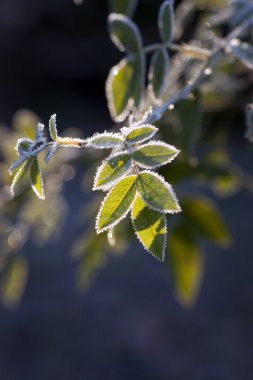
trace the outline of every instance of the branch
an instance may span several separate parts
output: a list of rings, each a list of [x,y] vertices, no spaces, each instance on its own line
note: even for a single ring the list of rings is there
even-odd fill
[[[212,74],[212,69],[216,67],[220,61],[220,58],[222,58],[224,51],[228,44],[230,44],[232,40],[241,36],[242,36],[253,23],[253,16],[246,20],[239,26],[229,33],[226,38],[219,40],[219,46],[214,48],[212,52],[210,52],[209,57],[205,63],[201,65],[198,71],[192,80],[187,83],[184,88],[175,95],[167,100],[164,104],[155,108],[148,114],[147,118],[141,121],[141,123],[152,123],[160,120],[163,115],[168,109],[169,107],[173,105],[180,100],[187,99],[192,91],[196,89],[204,77]],[[145,52],[149,52],[153,50],[158,48],[159,44],[155,45],[152,45],[146,48]],[[166,46],[169,48],[175,48],[180,51],[182,51],[183,45],[182,46],[170,44]],[[193,48],[190,45],[189,48]]]

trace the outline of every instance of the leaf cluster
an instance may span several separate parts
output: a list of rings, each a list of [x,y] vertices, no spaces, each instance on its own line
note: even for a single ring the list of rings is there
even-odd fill
[[[109,191],[103,201],[96,219],[96,229],[98,234],[107,231],[111,231],[131,210],[131,217],[134,229],[138,238],[146,249],[160,260],[164,260],[164,255],[166,243],[166,235],[167,231],[165,213],[173,214],[181,211],[179,204],[171,186],[161,176],[154,172],[155,169],[170,162],[178,155],[179,151],[173,146],[157,140],[151,140],[157,131],[156,126],[139,123],[121,128],[120,133],[110,133],[96,134],[87,140],[87,146],[99,149],[112,149],[111,153],[98,169],[94,181],[93,190]]]

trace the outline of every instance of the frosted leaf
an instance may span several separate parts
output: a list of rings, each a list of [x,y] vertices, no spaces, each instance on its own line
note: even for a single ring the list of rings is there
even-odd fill
[[[129,54],[135,54],[140,53],[142,46],[142,41],[140,33],[138,28],[136,24],[130,19],[126,16],[121,14],[113,13],[109,15],[108,21],[109,29],[111,38],[114,43],[121,51],[125,51]]]
[[[133,153],[133,157],[136,163],[141,167],[149,169],[156,168],[160,166],[165,165],[173,160],[178,155],[180,151],[173,146],[160,141],[152,141],[144,145],[138,147]]]
[[[56,122],[56,114],[52,115],[49,121],[49,127],[50,135],[52,139],[52,140],[56,141],[58,137],[57,127]]]
[[[114,226],[124,219],[129,211],[133,203],[136,193],[136,185],[135,183],[136,179],[136,175],[130,175],[123,179],[114,186],[110,191],[103,201],[96,220],[96,229],[98,234],[103,232]]]
[[[42,175],[37,158],[35,158],[32,163],[31,165],[30,172],[31,185],[33,190],[38,197],[39,198],[44,200],[45,199],[43,187],[43,180]]]
[[[37,130],[36,137],[34,141],[30,139],[26,138],[24,138],[18,139],[17,143],[15,148],[19,156],[19,159],[13,162],[9,168],[9,172],[11,175],[13,171],[30,157],[33,157],[38,155],[41,151],[45,149],[47,142],[46,143],[46,138],[44,136],[44,127],[40,122],[37,126]]]
[[[23,177],[29,168],[33,159],[34,158],[29,158],[31,159],[28,159],[24,162],[23,162],[21,166],[18,170],[13,179],[10,189],[12,196],[14,196],[15,190],[16,187],[18,183]]]
[[[100,133],[95,134],[90,138],[87,139],[87,147],[90,147],[98,149],[110,149],[118,146],[122,144],[124,140],[121,134],[111,133],[107,132],[103,132],[105,133],[99,134]]]
[[[174,0],[168,0],[163,2],[160,8],[158,22],[159,30],[161,38],[164,42],[169,43],[171,42],[173,38],[174,18]]]
[[[109,157],[111,158],[105,160],[101,166],[98,169],[94,182],[93,190],[98,190],[100,189],[105,190],[113,185],[121,179],[127,174],[128,174],[131,169],[132,163],[132,159],[129,153],[120,153]]]
[[[41,151],[45,149],[46,145],[46,141],[40,141],[36,142],[36,141],[29,145],[29,150],[27,151],[22,150],[22,154],[20,158],[12,163],[9,169],[9,173],[12,174],[15,169],[28,159],[28,158],[37,156]],[[24,139],[19,139],[17,143],[17,148],[20,141]]]
[[[164,215],[148,207],[138,195],[134,202],[131,212],[131,216],[135,232],[138,238],[143,245],[145,249],[149,252],[159,260],[164,262],[164,256],[166,245],[166,236],[167,234],[166,219]]]
[[[152,95],[155,99],[159,99],[162,96],[168,85],[168,78],[169,60],[169,56],[166,49],[163,48],[158,50],[154,53],[152,57],[150,70],[149,73],[149,89]]]
[[[135,126],[128,128],[124,131],[125,139],[128,144],[133,144],[140,143],[153,137],[158,130],[159,129],[154,126],[149,124],[146,124],[141,126],[135,127]]]
[[[112,68],[106,82],[106,95],[107,97],[109,110],[112,118],[119,122],[124,121],[134,107],[138,108],[141,102],[144,90],[145,72],[145,60],[143,55],[137,55],[139,56],[124,59],[117,65]]]
[[[153,172],[147,171],[143,171],[138,175],[136,183],[138,192],[143,201],[151,208],[157,211],[164,213],[177,213],[181,211],[178,201],[174,193],[172,188],[162,177],[157,174]]]

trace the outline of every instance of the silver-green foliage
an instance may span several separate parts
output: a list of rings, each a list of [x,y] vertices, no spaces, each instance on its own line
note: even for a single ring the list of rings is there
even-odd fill
[[[111,149],[112,153],[98,168],[94,181],[93,190],[108,191],[99,210],[96,221],[96,230],[98,234],[111,230],[131,211],[133,225],[137,236],[145,248],[160,260],[163,260],[166,243],[166,231],[167,231],[165,214],[173,214],[181,211],[179,204],[171,186],[158,174],[147,169],[153,170],[172,161],[180,152],[173,146],[158,140],[151,140],[158,130],[155,126],[134,121],[129,126],[123,126],[118,133],[111,133],[107,132],[96,134],[85,140],[59,137],[56,125],[56,115],[53,115],[49,122],[49,133],[53,141],[49,143],[44,135],[44,127],[39,123],[35,141],[24,138],[17,141],[16,150],[20,158],[11,165],[10,172],[16,171],[11,188],[13,195],[16,186],[26,172],[30,172],[31,188],[40,199],[44,199],[43,181],[38,156],[43,150],[47,150],[45,158],[47,164],[60,146],[81,147],[100,149]]]
[[[58,136],[55,114],[49,120],[49,134],[52,139],[49,143],[44,133],[44,125],[38,124],[35,139],[23,138],[18,140],[16,150],[19,157],[10,167],[10,173],[14,175],[11,190],[13,194],[19,181],[29,172],[32,189],[40,199],[44,199],[43,180],[38,156],[45,151],[44,161],[48,164],[60,147],[109,149],[113,151],[100,165],[95,176],[93,190],[101,190],[107,192],[96,219],[96,229],[98,233],[112,230],[131,211],[132,222],[137,236],[145,248],[160,260],[164,259],[167,228],[165,214],[173,214],[181,211],[175,194],[170,184],[154,170],[171,162],[180,152],[173,146],[158,140],[152,140],[158,130],[152,123],[160,119],[167,110],[177,102],[181,101],[177,108],[180,112],[182,125],[182,149],[185,156],[191,156],[198,124],[199,104],[196,90],[212,67],[213,61],[217,61],[217,52],[188,45],[173,45],[173,36],[177,33],[174,29],[174,0],[162,1],[158,15],[158,29],[162,43],[144,47],[142,36],[136,23],[130,18],[137,4],[136,0],[110,0],[112,12],[108,18],[108,27],[111,39],[118,49],[125,55],[118,64],[111,69],[106,84],[106,92],[109,110],[114,121],[125,123],[117,133],[107,132],[96,134],[84,140],[76,138]],[[169,93],[174,86],[173,77],[173,66],[170,62],[175,62],[174,57],[170,58],[169,49],[177,51],[181,54],[203,63],[200,68],[178,93]],[[252,47],[236,38],[242,34],[240,31],[229,36],[221,48],[236,58],[252,70]],[[249,107],[247,114],[247,137],[252,140],[252,107]],[[195,92],[194,104],[187,105],[187,98]],[[191,107],[192,120],[188,118],[189,112],[182,111],[182,107]],[[147,53],[153,53],[148,67]],[[201,223],[198,227],[204,228],[205,223]],[[148,84],[146,87],[146,77],[148,77]]]
[[[164,260],[164,253],[166,245],[166,231],[167,231],[165,214],[176,213],[181,211],[178,201],[170,185],[159,175],[152,171],[141,169],[144,167],[153,169],[166,164],[174,159],[179,152],[176,148],[160,141],[150,141],[149,143],[142,145],[144,141],[150,140],[156,131],[155,127],[151,125],[142,125],[135,124],[121,129],[121,138],[123,139],[122,152],[111,155],[102,164],[99,168],[95,177],[93,190],[103,189],[104,191],[109,190],[103,201],[96,220],[96,227],[97,233],[108,231],[115,227],[121,220],[125,218],[130,211],[134,229],[138,238],[142,243],[145,249],[155,256],[160,260]],[[115,137],[114,134],[109,135],[105,133],[101,137],[106,134],[108,139],[105,145],[110,145]]]

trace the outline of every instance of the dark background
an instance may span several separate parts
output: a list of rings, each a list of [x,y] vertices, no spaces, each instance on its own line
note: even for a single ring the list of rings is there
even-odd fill
[[[251,242],[252,224],[243,222],[252,219],[252,198],[244,192],[221,202],[221,208],[234,235],[235,243],[231,250],[221,251],[211,246],[205,247],[206,259],[206,270],[203,287],[197,305],[191,310],[183,310],[173,298],[170,282],[164,267],[143,251],[139,245],[133,245],[127,255],[119,259],[112,259],[88,293],[82,295],[76,288],[74,282],[75,265],[68,252],[75,233],[74,215],[82,203],[77,182],[68,184],[66,192],[72,213],[60,240],[39,249],[30,244],[25,251],[30,263],[30,271],[27,288],[20,306],[13,312],[0,307],[0,378],[6,380],[39,380],[50,379],[98,380],[102,379],[141,380],[184,380],[249,380],[253,378],[252,352],[253,348],[253,278],[252,273],[253,263]],[[117,62],[119,56],[107,36],[106,21],[106,1],[85,0],[81,7],[74,6],[70,0],[0,0],[0,121],[9,124],[14,113],[21,108],[33,109],[44,121],[56,111],[61,128],[78,127],[87,135],[94,131],[110,128],[111,124],[104,94],[104,83],[110,67]],[[154,25],[158,1],[140,1],[141,14],[139,10],[136,17],[145,32],[145,42],[156,41],[156,32],[147,25]],[[234,149],[234,154],[246,168],[250,166],[250,155],[239,142]]]

